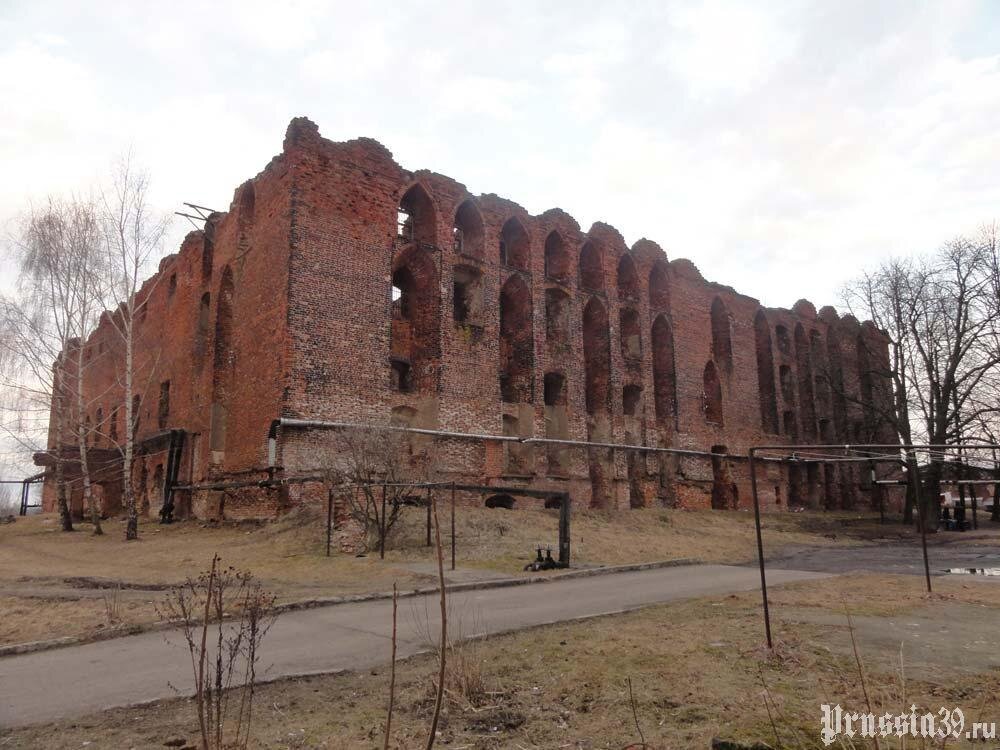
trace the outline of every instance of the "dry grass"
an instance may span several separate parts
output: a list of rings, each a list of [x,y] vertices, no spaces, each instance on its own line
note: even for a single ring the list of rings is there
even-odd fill
[[[167,526],[145,523],[138,542],[125,542],[116,522],[105,523],[106,536],[94,538],[83,523],[75,534],[62,534],[53,516],[32,516],[0,528],[0,596],[6,607],[0,626],[0,645],[70,635],[92,635],[113,626],[121,628],[156,620],[153,604],[162,595],[156,588],[175,584],[204,570],[217,552],[226,564],[251,571],[282,601],[390,590],[394,582],[403,590],[434,583],[433,571],[411,567],[431,560],[431,549],[424,546],[424,514],[408,508],[384,563],[376,555],[360,558],[344,554],[324,555],[324,516],[302,509],[271,523],[210,525],[192,521]],[[571,526],[574,564],[616,564],[683,558],[712,562],[739,562],[753,559],[756,553],[751,513],[648,509],[614,513],[585,510],[574,512]],[[459,567],[519,576],[537,547],[557,546],[558,510],[520,510],[512,511],[459,507],[457,518],[457,555]],[[879,527],[871,514],[774,513],[764,516],[766,550],[771,554],[788,545],[850,544],[882,535],[913,535],[910,529],[896,525]],[[102,598],[121,585],[120,622],[110,622]],[[442,508],[444,531],[449,529],[447,506]]]
[[[764,701],[765,683],[783,749],[818,747],[819,702],[834,702],[861,708],[864,700],[853,659],[825,648],[826,630],[813,625],[779,626],[779,645],[773,655],[763,650],[757,595],[750,593],[655,607],[628,614],[542,628],[483,641],[469,654],[477,680],[490,688],[470,702],[456,690],[447,704],[438,744],[445,748],[621,748],[637,739],[626,680],[631,677],[639,720],[651,748],[708,748],[712,736],[777,744]],[[255,748],[374,748],[380,746],[388,675],[388,670],[283,681],[261,688]],[[107,712],[71,721],[0,734],[0,748],[78,748],[89,742],[93,747],[154,748],[175,737],[196,738],[193,704],[178,699],[147,707]],[[932,683],[907,679],[905,703],[891,653],[885,660],[872,659],[859,635],[875,708],[898,712],[913,702],[919,707],[962,706],[971,718],[996,719],[1000,710],[1000,677],[995,673],[943,678]],[[997,604],[992,584],[959,583],[946,594],[953,599],[928,600],[900,577],[846,577],[829,583],[838,591],[860,592],[859,607],[872,605],[885,596],[897,611],[916,606],[935,608],[946,621],[949,601]],[[399,663],[392,748],[421,747],[431,706],[428,689],[435,667],[433,654]],[[775,591],[783,606],[839,608],[839,602],[818,599],[809,584]]]

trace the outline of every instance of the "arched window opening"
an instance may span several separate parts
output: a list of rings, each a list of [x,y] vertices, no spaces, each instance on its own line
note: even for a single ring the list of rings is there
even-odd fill
[[[204,359],[210,327],[211,313],[211,296],[209,292],[205,292],[202,296],[199,304],[194,343],[195,362],[200,366]]]
[[[453,229],[454,248],[456,252],[477,258],[483,258],[484,229],[481,216],[474,202],[470,199],[462,203],[456,213]]]
[[[624,415],[629,416],[635,416],[640,413],[640,407],[642,391],[642,386],[635,384],[628,384],[623,387],[622,395],[623,411]]]
[[[397,257],[392,275],[390,344],[391,384],[396,391],[434,392],[437,382],[436,364],[439,350],[439,290],[436,265],[428,252],[418,247],[409,247]]]
[[[565,439],[569,437],[567,415],[566,411],[567,397],[566,379],[562,372],[549,372],[544,374],[544,401],[545,437],[552,439]],[[556,444],[546,444],[547,472],[549,476],[562,476],[564,472],[565,455],[566,447]]]
[[[618,295],[621,300],[638,301],[640,292],[638,275],[636,269],[635,263],[630,254],[624,253],[620,259],[617,270],[617,283]]]
[[[720,426],[724,424],[722,386],[714,361],[709,361],[706,365],[703,372],[703,400],[705,417],[706,421]]]
[[[781,354],[787,356],[791,354],[791,342],[787,328],[782,325],[778,325],[775,329],[776,340],[778,349]]]
[[[557,353],[568,353],[570,345],[570,296],[561,289],[550,288],[545,290],[546,310],[546,340],[550,348]]]
[[[821,443],[831,443],[834,437],[832,433],[830,420],[826,419],[821,419],[818,421],[819,435],[819,439]]]
[[[818,331],[814,330],[810,334],[810,356],[814,374],[815,401],[818,420],[829,423],[832,407],[830,386],[827,377],[827,369],[825,353],[822,338]]]
[[[610,397],[610,340],[607,310],[597,297],[590,299],[583,311],[583,343],[584,353],[586,409],[589,414],[608,412]]]
[[[532,403],[533,355],[532,307],[530,291],[521,277],[515,275],[510,277],[501,290],[500,297],[500,388],[502,401],[510,403]]]
[[[864,417],[864,427],[867,433],[874,439],[875,427],[875,375],[872,365],[872,359],[867,340],[863,334],[859,334],[856,339],[857,359],[857,374],[859,383],[861,399],[861,407]]]
[[[796,404],[794,380],[790,366],[782,365],[779,368],[779,381],[782,400],[785,406],[794,408]]]
[[[501,264],[510,267],[525,271],[529,270],[530,252],[530,241],[527,233],[521,223],[517,218],[512,217],[504,223],[501,232],[499,247]]]
[[[252,182],[247,181],[240,192],[240,199],[239,222],[242,230],[253,223],[255,214],[255,189]]]
[[[728,310],[720,297],[715,297],[712,303],[711,308],[712,346],[713,357],[720,365],[728,370],[732,368],[732,352],[731,329]]]
[[[411,374],[411,367],[408,361],[393,356],[390,360],[391,373],[390,374],[390,386],[392,390],[401,393],[408,393],[412,391],[413,386]]]
[[[813,371],[810,348],[804,329],[801,324],[797,324],[794,331],[794,337],[796,357],[796,370],[798,382],[798,391],[802,425],[802,432],[805,439],[809,441],[816,441],[816,419],[815,396],[813,384]]]
[[[649,290],[650,305],[653,310],[662,311],[669,311],[670,305],[670,292],[669,279],[666,262],[660,260],[655,263],[650,273]]]
[[[214,344],[213,369],[213,390],[211,408],[210,449],[216,452],[224,452],[226,445],[227,427],[235,365],[235,350],[233,342],[233,324],[234,282],[231,270],[228,266],[223,269],[218,290]]]
[[[170,415],[170,381],[166,380],[160,384],[160,388],[158,408],[158,429],[165,429],[169,423]]]
[[[492,509],[498,509],[514,510],[515,502],[514,498],[509,495],[504,494],[502,495],[494,495],[487,498],[485,502],[485,507]]]
[[[837,332],[832,328],[828,331],[827,338],[828,383],[831,391],[832,413],[835,441],[840,442],[847,442],[847,407],[844,389],[843,363],[840,345],[838,339]]]
[[[397,231],[399,238],[405,242],[414,242],[435,245],[437,240],[436,221],[436,215],[432,200],[421,185],[415,183],[404,195],[399,204],[397,215]]]
[[[659,315],[654,322],[651,337],[652,343],[654,399],[655,412],[658,420],[665,421],[672,417],[675,413],[676,401],[676,383],[674,345],[671,328],[664,315]]]
[[[453,318],[455,323],[469,325],[481,325],[483,302],[482,277],[480,270],[474,267],[461,265],[454,268],[453,285]]]
[[[104,420],[104,415],[103,408],[99,407],[96,412],[95,427],[95,433],[94,440],[95,444],[102,441],[106,431]]]
[[[565,376],[559,372],[549,372],[544,374],[544,404],[547,406],[565,406],[567,401]]]
[[[638,310],[630,308],[621,308],[619,319],[619,330],[622,355],[624,359],[634,361],[641,360],[642,356],[640,320]]]
[[[580,283],[582,288],[592,291],[604,291],[603,259],[599,248],[594,242],[589,241],[584,244],[580,254]]]
[[[212,275],[214,263],[214,250],[215,228],[214,220],[210,219],[205,222],[203,233],[203,246],[201,262],[201,273],[203,281],[210,279]]]
[[[783,414],[783,431],[785,435],[794,440],[798,438],[798,429],[794,411],[790,410],[786,410]]]
[[[561,283],[569,283],[571,270],[571,260],[570,255],[562,238],[557,232],[553,231],[547,237],[544,248],[544,264],[546,277]]]
[[[754,325],[761,421],[762,431],[771,434],[779,434],[773,353],[768,321],[762,309],[755,316]]]

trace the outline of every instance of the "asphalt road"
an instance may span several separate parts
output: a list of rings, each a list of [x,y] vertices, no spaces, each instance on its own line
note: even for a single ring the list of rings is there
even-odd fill
[[[785,548],[780,555],[768,559],[768,569],[783,569],[843,573],[859,570],[879,573],[924,575],[924,568],[921,544],[891,542],[848,547],[844,546]],[[943,542],[937,538],[931,538],[928,547],[928,563],[932,575],[944,574],[951,568],[1000,568],[1000,546],[980,543],[963,543],[962,534],[950,534],[950,538]]]
[[[178,632],[161,631],[0,659],[0,726],[16,726],[47,721],[194,692],[190,657]],[[749,590],[760,586],[757,568],[714,565],[696,565],[612,574],[529,585],[455,593],[450,597],[449,626],[457,638],[494,633],[619,612],[673,600]],[[333,606],[285,613],[279,618],[264,643],[259,674],[267,679],[344,670],[366,669],[389,661],[392,603],[384,600]],[[436,596],[421,596],[400,600],[398,654],[400,659],[428,649],[428,639],[437,635],[439,604]],[[827,577],[824,573],[776,569],[769,575],[769,585]]]

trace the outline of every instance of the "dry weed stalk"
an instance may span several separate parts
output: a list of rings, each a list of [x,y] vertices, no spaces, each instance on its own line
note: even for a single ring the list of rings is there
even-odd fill
[[[208,571],[170,590],[159,610],[164,619],[177,621],[190,654],[195,685],[195,699],[202,750],[246,749],[250,740],[257,665],[260,645],[276,618],[275,597],[266,592],[250,573],[220,566],[220,558],[216,553]],[[234,717],[229,710],[229,699],[238,690],[238,707]],[[226,739],[226,727],[231,727],[230,739]]]
[[[388,750],[389,746],[391,726],[394,704],[394,698],[396,671],[397,637],[397,626],[398,592],[397,585],[394,581],[393,587],[392,608],[392,629],[390,674],[389,693],[386,724],[384,737],[383,750]]]
[[[440,596],[441,633],[439,655],[439,670],[435,706],[426,748],[430,750],[433,746],[436,738],[436,733],[441,710],[446,672],[447,632],[447,614],[446,591],[444,572],[443,553],[436,497],[432,492],[431,500],[435,534],[435,542],[438,564]]]
[[[119,584],[111,593],[103,593],[102,597],[105,613],[105,619],[108,626],[113,627],[119,624],[121,620],[120,613],[120,598],[121,588]]]

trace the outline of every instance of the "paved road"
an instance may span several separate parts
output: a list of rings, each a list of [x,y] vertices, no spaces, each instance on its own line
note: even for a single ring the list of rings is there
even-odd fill
[[[177,695],[169,684],[188,694],[193,693],[190,660],[178,634],[151,633],[0,659],[0,726],[15,726],[47,721]],[[613,574],[531,585],[456,593],[450,597],[449,627],[460,637],[492,633],[617,612],[678,599],[754,589],[760,584],[756,568],[713,565],[697,565]],[[280,617],[265,641],[262,660],[266,679],[370,667],[387,662],[391,629],[391,601],[373,601],[286,613]],[[428,632],[433,637],[438,627],[438,601],[433,595],[400,600],[398,653],[401,659],[427,649]],[[769,577],[769,585],[827,577],[822,573],[775,569]]]
[[[862,570],[879,573],[924,575],[922,551],[920,544],[893,542],[849,547],[842,546],[786,548],[778,555],[768,560],[768,570],[784,569],[838,573]],[[949,568],[1000,568],[1000,546],[975,542],[964,544],[960,535],[953,535],[957,537],[944,543],[934,539],[928,543],[928,560],[932,575],[946,573]]]

